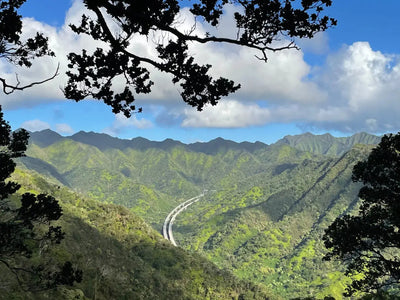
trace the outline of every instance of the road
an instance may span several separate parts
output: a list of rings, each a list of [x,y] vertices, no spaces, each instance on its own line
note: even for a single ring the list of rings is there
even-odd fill
[[[203,193],[199,195],[188,200],[187,200],[176,207],[169,213],[164,222],[163,227],[163,234],[164,238],[170,240],[173,245],[177,246],[176,242],[174,239],[172,231],[172,227],[176,217],[184,210],[189,206],[198,201],[204,196],[204,193]]]

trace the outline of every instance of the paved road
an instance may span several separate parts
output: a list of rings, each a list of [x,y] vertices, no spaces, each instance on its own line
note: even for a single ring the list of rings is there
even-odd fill
[[[184,210],[189,206],[198,201],[204,196],[204,193],[203,193],[199,195],[188,200],[187,200],[176,207],[169,213],[164,222],[163,227],[163,234],[164,238],[170,240],[173,245],[177,246],[176,242],[174,239],[172,231],[172,227],[176,217]]]

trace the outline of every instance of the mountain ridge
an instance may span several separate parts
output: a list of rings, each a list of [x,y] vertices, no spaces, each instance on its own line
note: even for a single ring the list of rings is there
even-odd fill
[[[234,150],[252,152],[264,149],[272,145],[288,145],[297,149],[319,155],[340,156],[351,149],[354,145],[359,144],[374,145],[379,143],[381,137],[363,132],[354,134],[348,137],[335,137],[328,133],[320,135],[315,135],[309,132],[298,135],[288,135],[270,145],[264,143],[259,141],[253,142],[244,141],[242,142],[237,142],[219,137],[206,142],[184,143],[180,141],[168,138],[162,141],[152,141],[142,137],[137,137],[130,139],[121,139],[104,133],[100,133],[80,131],[70,136],[63,136],[49,129],[41,131],[30,132],[30,142],[38,145],[41,147],[47,147],[62,140],[68,139],[85,144],[94,146],[100,150],[116,149],[123,150],[130,148],[142,151],[150,149],[159,149],[167,151],[176,147],[182,147],[188,150],[213,155],[228,150]]]

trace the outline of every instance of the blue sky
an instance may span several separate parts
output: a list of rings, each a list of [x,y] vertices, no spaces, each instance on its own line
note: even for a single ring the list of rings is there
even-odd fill
[[[137,106],[143,106],[144,112],[128,120],[112,113],[109,107],[96,101],[86,100],[78,103],[63,99],[60,89],[65,83],[65,77],[59,75],[56,81],[28,91],[7,96],[1,94],[0,99],[6,118],[15,129],[21,126],[33,131],[50,128],[64,135],[69,135],[82,130],[108,133],[122,138],[131,138],[139,136],[154,140],[172,138],[185,142],[206,141],[218,137],[240,141],[259,141],[271,143],[288,134],[297,134],[308,131],[318,134],[329,132],[337,136],[345,136],[361,131],[379,134],[386,132],[396,132],[400,129],[399,106],[400,84],[399,42],[400,30],[400,2],[396,0],[377,1],[369,0],[333,0],[333,5],[327,12],[338,20],[338,25],[310,41],[299,41],[300,51],[292,50],[270,55],[267,65],[257,61],[250,50],[218,45],[194,46],[191,50],[200,62],[213,64],[216,75],[229,77],[242,84],[243,88],[239,92],[224,99],[215,107],[210,107],[199,113],[186,105],[180,100],[177,90],[162,74],[155,74],[156,85],[152,94],[145,97],[137,96]],[[56,60],[38,60],[30,70],[11,70],[0,63],[0,72],[12,81],[15,72],[28,81],[52,73],[59,62],[63,71],[66,64],[65,53],[85,48],[90,49],[96,46],[88,39],[73,36],[65,24],[77,22],[84,9],[79,1],[61,0],[28,0],[20,12],[26,17],[24,22],[27,33],[40,30],[50,37],[50,44],[57,54]],[[229,22],[229,16],[235,8],[229,7],[219,29],[223,32],[232,32]],[[136,47],[142,49],[147,47],[145,41],[138,39]],[[185,21],[191,20],[187,11],[181,11]],[[200,31],[206,28],[199,26]]]

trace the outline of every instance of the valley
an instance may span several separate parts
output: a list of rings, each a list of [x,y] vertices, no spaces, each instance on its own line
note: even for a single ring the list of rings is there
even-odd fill
[[[18,163],[22,171],[32,173],[57,186],[72,190],[83,197],[109,205],[118,204],[140,217],[157,232],[159,237],[168,235],[173,223],[172,243],[192,255],[199,255],[225,271],[246,282],[250,282],[276,299],[286,299],[312,297],[319,299],[330,296],[340,299],[351,278],[344,275],[343,266],[338,262],[322,261],[325,251],[321,238],[325,229],[341,214],[355,212],[359,203],[357,195],[360,185],[352,183],[351,174],[354,164],[367,157],[370,151],[380,138],[366,134],[358,134],[348,138],[334,138],[330,135],[314,136],[309,134],[284,138],[271,146],[261,143],[239,143],[218,139],[205,143],[183,144],[177,141],[152,142],[144,139],[121,140],[102,134],[80,132],[70,137],[63,137],[49,130],[32,134],[26,158],[20,159]]]

